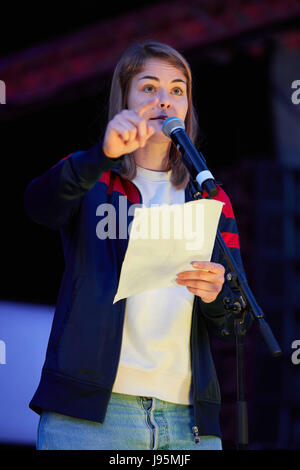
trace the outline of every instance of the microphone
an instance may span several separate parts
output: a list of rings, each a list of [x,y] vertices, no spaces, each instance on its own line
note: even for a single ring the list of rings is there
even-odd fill
[[[162,132],[173,141],[173,142],[182,155],[183,161],[192,176],[198,183],[202,192],[206,191],[210,197],[215,196],[218,192],[213,175],[211,174],[206,165],[205,160],[202,154],[196,150],[185,130],[184,122],[179,117],[171,117],[166,119],[162,127]]]

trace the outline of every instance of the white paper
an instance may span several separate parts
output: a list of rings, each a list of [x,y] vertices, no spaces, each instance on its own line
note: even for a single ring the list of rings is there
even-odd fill
[[[222,209],[223,203],[215,200],[202,199],[180,204],[154,206],[147,208],[136,208],[130,230],[129,240],[121,270],[118,288],[113,304],[122,299],[149,290],[170,286],[179,285],[175,282],[176,274],[183,271],[196,269],[189,262],[194,261],[210,261],[215,240],[218,224]]]

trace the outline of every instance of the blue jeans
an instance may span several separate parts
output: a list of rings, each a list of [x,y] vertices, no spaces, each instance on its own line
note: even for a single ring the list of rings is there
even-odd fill
[[[200,436],[200,440],[196,444],[192,429],[194,425],[193,406],[171,403],[154,398],[112,393],[104,422],[100,423],[71,417],[53,412],[43,411],[40,418],[38,429],[37,450],[154,450],[178,449],[183,450],[222,450],[221,439],[216,436]]]

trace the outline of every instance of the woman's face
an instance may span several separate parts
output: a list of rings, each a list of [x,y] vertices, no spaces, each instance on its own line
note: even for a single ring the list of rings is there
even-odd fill
[[[133,77],[128,96],[128,109],[134,109],[141,103],[149,100],[152,98],[158,98],[158,103],[147,111],[144,116],[154,129],[155,133],[151,138],[162,140],[169,139],[163,134],[161,129],[165,119],[172,116],[180,117],[184,122],[188,109],[187,86],[187,81],[182,70],[178,68],[166,61],[153,58],[146,61],[142,71]],[[164,116],[166,118],[158,119],[159,116]]]

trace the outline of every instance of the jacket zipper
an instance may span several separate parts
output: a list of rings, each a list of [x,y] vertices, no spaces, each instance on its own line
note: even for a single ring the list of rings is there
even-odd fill
[[[147,423],[150,429],[150,450],[154,450],[155,442],[155,427],[151,420],[150,414],[152,410],[153,404],[153,399],[152,399],[150,407],[146,410],[147,414]]]
[[[153,451],[155,440],[155,427],[151,421],[150,417],[150,413],[152,409],[152,404],[151,406],[147,411],[147,422],[150,428],[151,432],[151,448]],[[197,425],[194,425],[192,428],[193,434],[195,438],[195,443],[198,444],[200,440],[199,433],[199,431]],[[140,196],[140,203],[143,204],[142,200],[142,196],[140,191],[138,187],[131,181],[132,185],[136,188]],[[194,397],[195,395],[195,380],[196,376],[195,373],[194,360],[193,362],[193,366],[194,386]],[[195,301],[195,300],[194,301],[192,315],[194,319]],[[186,190],[185,192],[185,203],[186,201]],[[195,408],[195,397],[194,399],[194,410]]]
[[[195,364],[195,360],[191,360],[192,364],[193,382],[193,397],[194,405],[193,403],[194,409],[194,414],[195,416],[195,411],[196,383],[196,375]],[[195,304],[196,300],[194,297],[194,300],[192,314],[191,336],[191,355],[195,355],[193,353],[193,332],[195,328],[194,329],[195,309]],[[192,427],[192,431],[194,436],[195,444],[198,444],[200,440],[198,427],[195,423]]]
[[[193,429],[193,433],[195,437],[195,443],[198,444],[200,440],[198,427],[197,426],[193,426],[192,431]]]

